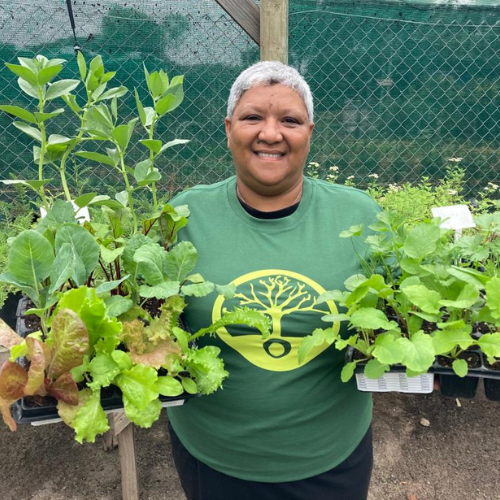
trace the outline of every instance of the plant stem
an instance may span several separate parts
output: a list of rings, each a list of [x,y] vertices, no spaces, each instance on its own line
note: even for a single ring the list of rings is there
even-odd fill
[[[156,190],[156,183],[154,180],[151,185],[153,200],[153,205],[155,214],[158,209],[158,206]],[[152,121],[149,132],[149,139],[153,141],[154,133],[154,129],[157,116],[156,112],[155,111]],[[154,153],[151,149],[150,152],[150,159],[152,163],[151,168],[151,172],[155,171],[154,170]]]
[[[44,122],[38,124],[41,135],[40,155],[39,159],[38,172],[39,181],[43,181],[43,169],[44,159],[46,148],[46,132]],[[48,212],[50,208],[45,194],[44,185],[42,184],[39,189],[39,193],[42,199],[43,204],[46,211]],[[40,113],[43,113],[44,105],[44,88],[40,86],[39,91],[39,100],[38,107]]]
[[[59,170],[62,184],[65,195],[68,202],[71,202],[71,196],[69,191],[65,174],[65,165],[66,161],[70,154],[81,141],[83,137],[85,124],[88,110],[91,104],[90,97],[88,97],[88,101],[83,114],[81,117],[78,115],[80,119],[81,124],[79,133],[75,139],[73,144],[69,146],[65,151],[60,161]]]
[[[136,234],[138,226],[137,216],[134,209],[132,193],[132,189],[129,182],[128,177],[125,166],[124,157],[123,153],[120,146],[115,142],[120,159],[120,163],[121,171],[126,187],[127,194],[128,198],[129,207],[133,218],[133,234]]]

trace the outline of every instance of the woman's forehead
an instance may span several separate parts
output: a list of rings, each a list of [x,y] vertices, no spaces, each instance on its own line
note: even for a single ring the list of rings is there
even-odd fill
[[[251,87],[243,93],[235,107],[235,112],[237,108],[243,109],[249,107],[266,107],[271,103],[278,103],[282,106],[289,107],[297,112],[300,109],[307,113],[306,105],[301,95],[295,90],[278,82],[277,84],[258,84]]]

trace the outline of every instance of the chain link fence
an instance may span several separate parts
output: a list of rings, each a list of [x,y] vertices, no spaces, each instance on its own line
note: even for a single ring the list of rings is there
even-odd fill
[[[463,157],[461,164],[466,170],[469,191],[498,179],[500,170],[500,40],[499,5],[483,7],[451,6],[422,0],[410,2],[388,1],[357,2],[353,0],[290,0],[289,62],[303,73],[310,84],[316,99],[316,126],[310,158],[321,165],[320,175],[327,175],[329,167],[338,166],[343,179],[354,175],[360,187],[375,173],[385,183],[444,176],[449,157]],[[108,71],[116,71],[114,82],[137,90],[142,99],[146,98],[143,64],[151,71],[163,69],[170,75],[185,74],[185,101],[157,130],[163,142],[176,138],[190,139],[189,144],[170,149],[171,153],[156,164],[162,173],[161,191],[171,193],[194,184],[217,182],[234,172],[224,136],[224,119],[229,86],[242,69],[259,59],[259,49],[213,0],[138,0],[124,3],[117,0],[84,0],[73,3],[77,40],[87,60],[100,53]],[[67,59],[61,78],[77,78],[74,41],[64,0],[0,0],[0,60],[16,63],[16,57],[42,55]],[[13,118],[3,112],[0,116],[0,178],[36,179],[37,168],[33,161],[33,141],[12,126]],[[80,159],[67,166],[74,189],[103,191],[103,184],[115,188],[120,182],[108,168]],[[20,91],[13,74],[2,65],[0,72],[0,103],[28,107],[32,99]],[[63,114],[50,122],[50,132],[69,135],[77,124]],[[119,113],[125,120],[137,115],[132,91],[120,101]],[[131,150],[129,164],[146,158],[143,146]],[[14,194],[1,187],[5,199]],[[138,127],[136,140],[143,138]]]

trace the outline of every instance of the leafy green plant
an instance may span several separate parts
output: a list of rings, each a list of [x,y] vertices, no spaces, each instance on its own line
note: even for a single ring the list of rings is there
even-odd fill
[[[76,433],[76,440],[94,442],[96,435],[109,430],[107,418],[101,404],[101,390],[111,386],[118,387],[122,393],[126,416],[141,427],[150,427],[159,416],[162,407],[160,396],[178,396],[184,392],[210,394],[220,387],[227,375],[222,360],[218,357],[219,349],[213,346],[198,348],[192,342],[200,336],[232,323],[247,323],[265,335],[269,333],[268,319],[255,311],[241,310],[232,311],[210,326],[192,334],[179,327],[179,317],[186,305],[180,296],[172,297],[163,303],[159,316],[153,317],[143,310],[141,318],[119,320],[109,316],[105,303],[96,290],[85,286],[64,292],[50,318],[51,328],[46,336],[39,332],[31,334],[23,340],[0,319],[0,344],[11,348],[11,357],[0,370],[0,408],[5,421],[13,431],[16,425],[10,414],[9,406],[21,397],[29,395],[50,396],[56,398],[59,415]],[[30,362],[27,368],[16,362],[22,355]],[[83,388],[77,385],[84,382]]]
[[[342,372],[342,380],[347,382],[352,376],[357,364],[366,363],[364,370],[368,378],[379,378],[395,364],[405,366],[409,377],[428,371],[438,355],[452,358],[454,372],[463,378],[467,373],[467,364],[459,357],[463,351],[475,345],[494,357],[500,356],[500,333],[494,332],[476,339],[472,334],[474,325],[486,317],[495,300],[488,292],[495,294],[493,285],[496,279],[470,267],[470,263],[460,261],[461,249],[450,231],[440,228],[440,219],[421,222],[411,227],[405,224],[405,218],[390,212],[381,212],[376,223],[370,226],[371,234],[363,236],[363,226],[354,226],[340,235],[362,241],[363,247],[368,247],[370,258],[364,261],[364,275],[354,275],[345,282],[345,289],[326,292],[319,300],[334,300],[342,307],[342,313],[323,317],[326,322],[348,322],[349,329],[345,335],[335,334],[333,328],[319,329],[304,340],[300,350],[300,360],[304,359],[314,346],[326,342],[341,350],[349,346],[359,353],[353,360],[346,364]],[[494,331],[498,326],[496,309],[494,313]]]
[[[39,166],[39,179],[4,183],[25,186],[37,191],[47,213],[32,229],[23,231],[13,239],[9,250],[5,272],[0,275],[0,281],[26,294],[35,305],[28,311],[41,318],[40,331],[22,340],[1,322],[0,343],[11,350],[11,357],[0,373],[0,405],[4,419],[11,428],[15,427],[9,408],[18,397],[51,395],[57,399],[59,415],[76,431],[77,440],[92,440],[108,427],[100,401],[100,389],[113,385],[121,389],[126,416],[132,421],[146,427],[158,418],[160,407],[159,395],[176,396],[184,392],[209,394],[219,388],[227,375],[216,347],[197,348],[195,340],[228,324],[246,324],[269,335],[269,320],[260,313],[245,308],[225,312],[219,321],[191,334],[180,326],[179,318],[186,305],[184,297],[202,297],[214,292],[231,298],[235,288],[207,282],[195,269],[198,254],[191,242],[177,243],[177,234],[188,222],[189,208],[161,202],[155,187],[161,176],[154,161],[169,148],[188,141],[177,139],[164,143],[155,137],[155,128],[159,120],[179,106],[183,100],[182,75],[169,79],[163,71],[149,73],[145,68],[145,77],[152,106],[143,106],[136,91],[137,117],[120,120],[118,101],[128,90],[122,86],[106,89],[114,73],[105,71],[102,59],[97,55],[88,66],[80,52],[77,61],[86,97],[82,105],[71,92],[81,83],[77,80],[52,81],[61,70],[63,61],[38,56],[32,60],[19,58],[20,65],[9,65],[23,91],[38,100],[36,112],[13,106],[0,107],[18,118],[14,125],[39,143],[34,149],[34,158]],[[120,172],[124,188],[112,199],[108,194],[80,193],[73,199],[66,177],[66,165],[70,157],[94,161]],[[48,135],[45,123],[66,110],[47,111],[46,104],[59,96],[77,117],[79,126],[74,136]],[[139,120],[148,138],[139,140],[147,157],[132,167],[128,155]],[[54,199],[48,192],[52,179],[45,178],[44,165],[57,167],[66,200]],[[100,216],[91,220],[78,220],[78,209],[88,206]],[[105,153],[80,148],[88,142],[105,144]],[[146,207],[136,202],[144,191],[152,195],[152,206]],[[15,362],[21,355],[29,361],[25,369]]]

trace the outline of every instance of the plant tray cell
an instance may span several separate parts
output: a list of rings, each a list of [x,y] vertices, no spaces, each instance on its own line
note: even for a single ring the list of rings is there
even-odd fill
[[[408,377],[404,372],[393,372],[391,373],[386,373],[381,377],[377,379],[372,379],[368,378],[362,373],[356,373],[356,378],[358,390],[366,392],[394,392],[427,394],[433,391],[434,373],[427,373],[412,377]]]
[[[440,375],[440,391],[443,396],[465,398],[472,399],[475,395],[479,380],[478,376],[467,376],[463,378],[453,375]]]
[[[485,394],[488,399],[494,401],[500,401],[500,380],[496,380],[488,378],[485,378],[484,381]]]

